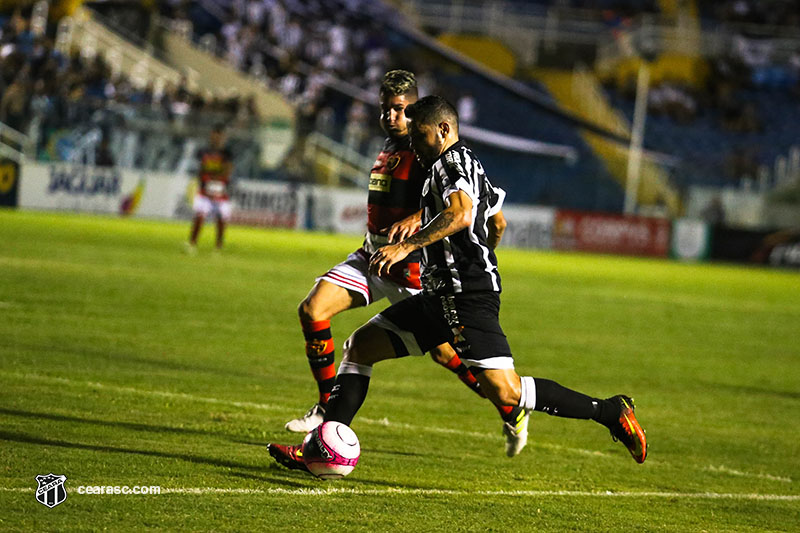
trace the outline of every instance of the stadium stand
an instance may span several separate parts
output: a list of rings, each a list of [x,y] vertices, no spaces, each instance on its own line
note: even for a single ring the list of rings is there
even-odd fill
[[[517,77],[546,85],[567,109],[576,110],[582,102],[568,87],[586,85],[578,80],[596,78],[592,85],[605,84],[605,91],[600,91],[589,111],[609,127],[617,120],[609,113],[617,112],[623,124],[632,124],[637,71],[645,64],[650,72],[649,110],[644,133],[644,147],[670,156],[666,165],[660,162],[671,187],[685,199],[693,186],[769,190],[797,173],[793,155],[799,150],[791,128],[796,118],[800,56],[800,32],[790,25],[769,26],[780,12],[788,21],[797,16],[797,3],[785,2],[611,2],[446,2],[433,0],[413,3],[409,11],[416,12],[416,20],[430,31],[465,32],[490,36],[508,45],[518,57]],[[614,175],[615,162],[598,150],[594,152]],[[564,79],[560,90],[551,73]],[[732,16],[739,11],[747,13],[745,17]]]
[[[182,9],[164,9],[161,14],[173,17],[169,25],[172,30],[187,32],[191,26],[196,41],[244,69],[272,80],[272,84],[297,105],[302,122],[313,122],[316,129],[366,155],[374,152],[382,135],[352,90],[323,90],[325,83],[337,78],[372,102],[379,78],[387,68],[402,67],[417,71],[424,93],[443,92],[455,102],[471,96],[476,112],[473,124],[485,129],[578,148],[579,157],[570,159],[570,164],[548,158],[517,153],[473,140],[480,147],[488,170],[516,201],[618,211],[622,204],[622,191],[572,128],[558,125],[558,121],[537,108],[458,66],[425,53],[413,38],[380,25],[373,18],[383,13],[376,3],[369,3],[373,12],[357,3],[321,2],[301,4],[288,2],[284,4],[271,3],[268,12],[250,9],[256,2],[237,12],[234,4],[227,17],[218,16],[216,25],[208,23],[215,18],[195,3]],[[277,39],[293,21],[299,33],[295,40]],[[340,59],[352,47],[361,50],[357,61]],[[305,48],[295,50],[295,41],[305,43]],[[525,121],[513,120],[522,114],[531,118]],[[547,95],[541,86],[534,86],[543,95]],[[286,57],[296,58],[292,62],[282,61]],[[189,13],[195,14],[188,23]]]
[[[188,156],[205,131],[220,122],[231,124],[233,135],[241,140],[236,145],[236,155],[241,173],[257,172],[258,145],[248,141],[247,131],[258,118],[250,100],[236,96],[229,97],[189,90],[186,79],[175,75],[176,83],[156,83],[136,80],[95,50],[87,48],[59,47],[54,34],[35,34],[31,29],[31,19],[18,10],[2,21],[2,86],[0,90],[0,120],[8,126],[35,139],[34,155],[41,160],[85,162],[90,164],[114,162],[125,167],[159,170],[176,170]]]
[[[635,74],[647,58],[651,73],[649,111],[644,132],[645,153],[638,199],[653,212],[679,214],[691,187],[774,186],[797,150],[791,124],[796,123],[800,42],[795,28],[765,29],[763,12],[773,8],[790,20],[795,13],[787,3],[634,1],[447,2],[442,0],[391,4],[353,0],[211,2],[179,0],[157,4],[160,22],[141,6],[88,3],[115,32],[137,31],[143,49],[169,55],[175,35],[191,38],[198,52],[221,60],[285,99],[296,112],[295,144],[284,164],[265,172],[255,148],[236,166],[252,177],[359,185],[382,136],[374,118],[374,95],[380,75],[389,68],[406,68],[417,72],[423,93],[440,92],[459,104],[468,124],[483,130],[571,148],[569,156],[552,157],[520,152],[478,136],[468,138],[480,151],[488,171],[515,202],[617,212],[623,209],[628,168],[627,139],[632,132]],[[136,86],[86,53],[58,64],[64,70],[84,68],[96,79],[71,101],[70,126],[85,135],[103,114],[105,123],[151,116],[162,125],[189,121],[233,123],[250,120],[257,113],[252,101],[241,96],[210,97],[208,92],[221,84],[197,89],[190,67],[179,80],[161,88]],[[383,24],[387,20],[405,20],[439,37],[437,45],[461,50],[502,73],[493,78],[478,74],[469,64],[437,50],[400,26]],[[69,142],[39,142],[39,156],[65,159]],[[179,153],[168,158],[151,151],[150,156],[133,158],[140,164],[181,160]],[[586,125],[618,137],[604,142],[587,133]],[[28,47],[25,36],[12,38],[14,21],[9,18],[8,38],[21,48]],[[8,80],[9,111],[21,86]],[[346,179],[330,178],[333,167],[349,169]],[[35,110],[51,104],[34,93]],[[521,82],[529,93],[508,90],[509,84]],[[118,135],[110,144],[113,153],[121,146]],[[478,58],[481,48],[496,51]],[[764,32],[782,38],[762,39]]]

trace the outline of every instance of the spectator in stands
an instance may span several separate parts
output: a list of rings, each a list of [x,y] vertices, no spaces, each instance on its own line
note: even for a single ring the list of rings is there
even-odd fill
[[[722,126],[729,131],[741,133],[757,133],[763,131],[763,124],[759,117],[757,109],[753,102],[744,102],[738,107],[727,107],[724,111],[722,119]]]
[[[758,174],[758,160],[753,149],[748,146],[736,146],[727,157],[725,163],[725,169],[727,177],[734,183],[738,185],[745,181],[754,181]]]
[[[28,18],[23,17],[20,9],[16,9],[13,13],[8,22],[2,29],[2,41],[4,44],[5,51],[15,50],[26,56],[30,56],[33,50],[34,40],[34,36],[30,29],[30,22]]]
[[[95,151],[95,166],[100,167],[114,167],[114,158],[109,147],[108,136],[104,134]]]
[[[235,119],[235,124],[240,127],[248,127],[257,123],[259,116],[258,109],[256,104],[255,95],[252,94],[245,99],[239,99]]]
[[[307,101],[298,106],[295,127],[295,137],[290,150],[285,159],[284,165],[286,171],[291,179],[298,181],[309,181],[313,179],[310,170],[307,168],[304,155],[307,137],[313,132],[320,109],[317,102],[313,101]]]
[[[720,194],[715,194],[709,202],[707,206],[701,211],[701,216],[704,221],[714,226],[716,226],[724,224],[725,218],[725,214],[723,202]]]
[[[690,123],[695,117],[697,113],[697,103],[694,97],[688,88],[679,84],[673,83],[663,83],[654,87],[650,91],[648,101],[648,107],[651,113],[655,115],[664,115],[668,116],[678,123],[685,124]]]
[[[300,93],[303,81],[301,77],[295,62],[290,61],[286,68],[286,72],[278,81],[278,90],[284,97],[291,101]]]
[[[714,0],[701,0],[699,3],[703,11],[712,11],[719,20],[735,24],[758,24],[781,25],[796,27],[800,24],[800,6],[796,1],[788,0],[729,0],[721,2]]]
[[[29,70],[26,65],[19,73],[14,80],[11,85],[6,88],[0,100],[0,120],[15,130],[26,133],[28,124],[31,84],[29,76]]]
[[[348,113],[344,134],[344,144],[354,150],[359,151],[367,136],[369,116],[367,106],[362,102],[355,100],[351,106]]]

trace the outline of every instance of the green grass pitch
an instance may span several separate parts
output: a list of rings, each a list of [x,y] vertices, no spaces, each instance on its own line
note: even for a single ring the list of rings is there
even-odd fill
[[[212,227],[206,226],[198,256],[181,254],[189,224],[0,210],[0,530],[219,531],[797,531],[800,527],[800,281],[798,273],[721,265],[695,265],[656,260],[501,249],[498,254],[505,288],[501,315],[520,373],[550,378],[592,395],[632,394],[651,444],[647,462],[640,466],[597,424],[532,414],[529,446],[514,460],[505,457],[497,412],[427,357],[384,362],[375,368],[368,400],[352,424],[362,443],[362,461],[347,479],[329,483],[278,467],[266,454],[265,442],[298,442],[282,425],[312,405],[316,391],[305,360],[296,309],[317,276],[358,246],[359,238],[232,227],[224,254],[211,253]],[[51,473],[67,475],[67,501],[51,509],[35,501],[35,476]],[[160,485],[161,495],[80,495],[78,485]],[[337,352],[349,333],[383,307],[379,305],[342,314],[333,321]]]

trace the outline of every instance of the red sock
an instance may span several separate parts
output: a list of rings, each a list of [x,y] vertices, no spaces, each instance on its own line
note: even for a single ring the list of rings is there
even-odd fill
[[[318,386],[319,394],[319,403],[326,405],[335,381],[336,373],[334,364],[335,356],[335,349],[330,328],[330,321],[311,321],[307,322],[300,320],[306,342],[305,349],[311,371]]]
[[[470,370],[461,360],[459,356],[456,353],[451,360],[443,366],[447,368],[457,375],[462,382],[481,397],[486,397],[480,389],[480,385]]]
[[[462,382],[479,395],[484,398],[486,397],[480,388],[480,385],[468,367],[462,362],[457,354],[444,366],[458,375]],[[511,413],[515,410],[515,406],[496,405],[495,406],[503,420],[508,421],[515,417]]]
[[[506,421],[509,421],[512,417],[510,416],[512,412],[515,408],[515,406],[501,405],[495,405],[502,418]]]

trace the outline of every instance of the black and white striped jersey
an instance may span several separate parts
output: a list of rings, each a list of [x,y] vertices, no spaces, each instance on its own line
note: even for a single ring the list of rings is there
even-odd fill
[[[459,141],[444,152],[429,169],[422,191],[421,203],[422,211],[422,227],[426,225],[449,205],[448,197],[459,190],[464,191],[472,201],[472,221],[471,226],[422,249],[421,278],[423,289],[426,293],[448,294],[483,291],[501,292],[501,283],[495,254],[487,244],[487,223],[489,218],[501,209],[505,192],[490,183],[480,162],[469,148]]]

